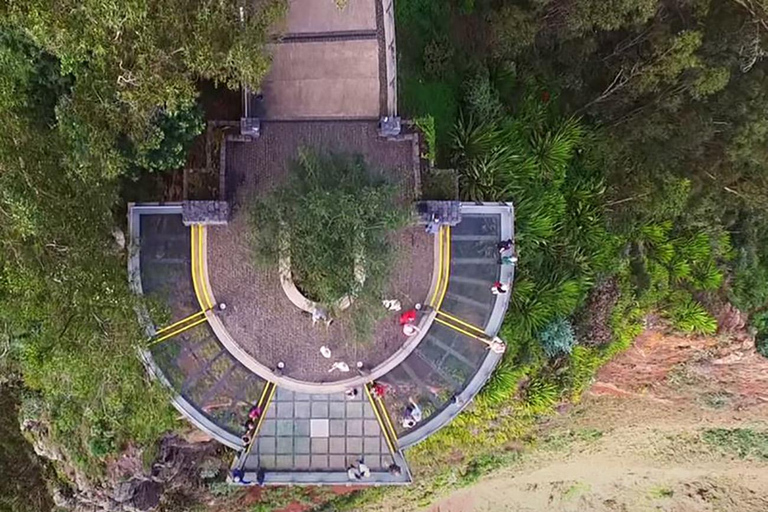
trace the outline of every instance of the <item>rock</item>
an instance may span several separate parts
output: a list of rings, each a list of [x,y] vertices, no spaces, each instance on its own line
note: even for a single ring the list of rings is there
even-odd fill
[[[118,483],[115,487],[112,494],[112,499],[118,503],[124,503],[132,499],[138,487],[142,482],[138,480],[130,480],[128,481]]]
[[[116,249],[121,252],[125,250],[126,244],[126,239],[123,230],[117,227],[113,227],[112,234],[114,241]]]
[[[202,431],[196,428],[194,428],[185,431],[179,434],[182,440],[187,443],[192,444],[209,443],[213,442],[213,438],[209,435]]]
[[[74,497],[60,489],[54,489],[52,496],[56,507],[69,510],[74,509],[77,503]]]
[[[162,484],[149,480],[141,482],[135,489],[133,496],[128,504],[124,505],[124,509],[128,512],[144,512],[152,510],[160,504],[163,488]]]

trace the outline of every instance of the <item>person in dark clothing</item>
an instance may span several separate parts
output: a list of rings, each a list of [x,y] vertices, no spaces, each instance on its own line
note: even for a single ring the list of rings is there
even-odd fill
[[[257,482],[259,486],[263,487],[265,482],[265,472],[264,468],[259,468],[258,472],[257,473]]]
[[[500,242],[497,244],[497,248],[501,254],[502,253],[508,251],[512,249],[514,245],[512,239],[507,239],[509,240],[504,240]]]
[[[232,481],[238,484],[247,485],[251,483],[251,482],[245,480],[245,474],[244,470],[240,469],[234,469],[232,472]]]
[[[509,289],[509,285],[508,284],[499,281],[495,282],[491,288],[491,292],[495,295],[503,294],[507,293]]]

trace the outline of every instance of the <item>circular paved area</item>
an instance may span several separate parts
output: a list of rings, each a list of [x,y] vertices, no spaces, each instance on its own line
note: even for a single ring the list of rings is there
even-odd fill
[[[411,205],[414,188],[413,147],[410,141],[387,141],[377,136],[376,122],[263,122],[261,136],[251,143],[228,143],[227,192],[235,207],[233,217],[227,226],[208,227],[207,234],[209,280],[216,300],[229,305],[221,320],[236,343],[260,363],[273,369],[280,360],[286,363],[285,375],[298,380],[317,382],[331,382],[355,377],[356,373],[328,372],[334,361],[345,361],[352,369],[358,360],[369,366],[376,366],[392,355],[405,341],[398,322],[398,313],[390,314],[376,325],[372,339],[365,343],[356,343],[349,312],[342,313],[330,328],[318,325],[313,328],[311,318],[289,301],[281,286],[277,266],[266,268],[254,263],[247,206],[254,196],[269,193],[284,182],[300,148],[304,148],[363,155],[372,172],[381,173],[401,189],[400,200]],[[405,308],[426,301],[432,278],[434,241],[419,225],[400,230],[392,236],[394,266],[387,290],[382,290],[384,299],[399,299]],[[332,359],[325,359],[319,353],[323,344],[332,350]]]
[[[228,226],[208,229],[208,264],[210,281],[216,300],[225,302],[228,306],[222,320],[233,339],[260,363],[274,369],[280,360],[286,363],[285,375],[300,380],[316,382],[327,382],[351,378],[355,373],[328,372],[334,361],[344,361],[353,369],[356,361],[362,361],[368,366],[376,366],[394,353],[406,341],[400,330],[397,313],[390,314],[376,324],[372,338],[366,342],[356,342],[349,311],[342,313],[330,327],[319,324],[313,327],[311,318],[292,303],[283,291],[276,266],[266,267],[255,265],[249,238],[250,232],[246,215],[236,216]],[[422,227],[416,226],[401,230],[392,237],[396,261],[385,296],[398,299],[406,307],[426,300],[431,280],[433,261],[433,238],[425,234]],[[320,348],[323,344],[332,350],[331,360],[320,356]]]

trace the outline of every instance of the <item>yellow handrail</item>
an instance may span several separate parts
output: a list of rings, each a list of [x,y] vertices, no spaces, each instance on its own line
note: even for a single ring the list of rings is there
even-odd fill
[[[462,320],[446,312],[441,310],[442,311],[437,311],[437,314],[444,316],[448,318],[454,322],[464,326],[478,332],[478,333],[485,334],[484,330],[480,328]]]
[[[394,456],[397,452],[397,451],[389,433],[386,426],[383,421],[381,415],[370,391],[369,384],[366,383],[364,387],[366,391],[367,396],[379,423],[381,429],[389,448],[392,455]]]
[[[473,338],[487,343],[488,341],[486,338],[478,336],[461,328],[454,325],[439,318],[435,318],[435,321],[451,328],[461,333]]]
[[[157,331],[156,331],[155,335],[159,335],[187,322],[200,315],[204,315],[206,311],[205,310],[201,310],[178,321]]]
[[[150,347],[155,345],[170,338],[178,335],[190,329],[207,321],[207,317],[202,317],[202,318],[188,325],[186,325],[161,337],[151,341],[147,346]]]
[[[438,233],[438,249],[439,255],[438,276],[433,295],[430,301],[430,306],[435,307],[437,297],[442,286],[443,261],[444,253],[444,245],[443,238],[444,230],[442,226],[441,226]]]
[[[252,437],[246,447],[244,455],[241,460],[244,465],[252,450],[259,432],[267,413],[268,408],[275,393],[277,387],[272,383],[268,381],[262,392],[262,394],[257,404],[261,411],[260,415],[254,428]]]
[[[445,226],[446,236],[445,250],[446,254],[445,258],[442,259],[445,270],[444,272],[442,293],[441,294],[438,303],[433,307],[437,310],[439,310],[446,294],[449,283],[451,254],[451,243],[450,234],[451,230],[450,226]]]
[[[392,422],[388,411],[381,397],[377,397],[377,400],[381,408],[388,427],[389,427],[389,432],[393,439],[397,440],[397,435]]]

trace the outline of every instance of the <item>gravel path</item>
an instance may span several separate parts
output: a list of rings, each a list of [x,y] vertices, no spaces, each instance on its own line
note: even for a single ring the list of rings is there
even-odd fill
[[[373,339],[364,344],[355,342],[351,319],[343,314],[330,328],[312,325],[311,318],[292,304],[283,292],[276,267],[268,268],[254,264],[246,207],[248,197],[270,191],[283,182],[300,146],[334,151],[362,153],[371,167],[387,174],[402,187],[404,200],[411,201],[414,182],[410,142],[388,142],[377,137],[375,123],[363,122],[305,123],[264,123],[261,137],[253,143],[230,143],[228,148],[229,162],[227,172],[237,207],[230,225],[208,229],[208,262],[211,284],[217,300],[229,304],[223,320],[232,337],[261,363],[273,367],[280,361],[286,362],[286,376],[309,381],[324,382],[349,378],[350,374],[328,373],[333,361],[346,361],[352,368],[357,360],[376,366],[396,351],[404,342],[395,313],[377,323]],[[406,307],[426,300],[432,276],[434,239],[423,232],[423,228],[416,226],[402,229],[392,237],[392,244],[397,254],[386,297],[399,299]],[[318,352],[322,345],[328,346],[334,355],[326,360]]]

